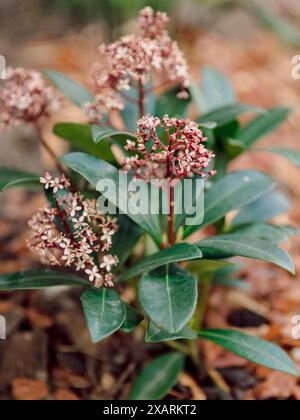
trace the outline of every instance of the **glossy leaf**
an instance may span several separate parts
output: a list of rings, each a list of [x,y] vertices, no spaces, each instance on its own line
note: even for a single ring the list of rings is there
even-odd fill
[[[46,70],[45,74],[49,80],[51,80],[62,93],[72,102],[77,106],[81,107],[87,103],[95,101],[93,95],[85,88],[77,82],[73,80],[68,76],[63,73],[55,71],[50,70]]]
[[[0,192],[10,188],[16,187],[20,187],[28,189],[41,189],[41,185],[39,181],[39,176],[31,174],[15,169],[2,167],[0,170]]]
[[[226,125],[233,121],[238,117],[243,114],[250,113],[261,113],[266,112],[263,110],[255,106],[251,105],[235,103],[235,104],[228,105],[220,107],[199,117],[197,120],[199,124],[208,122],[212,122],[212,121],[217,123],[218,127],[221,127]]]
[[[128,139],[136,139],[136,138],[133,133],[122,131],[118,131],[112,128],[94,125],[92,128],[92,134],[94,143],[99,143],[103,140],[108,138],[116,140],[116,141],[122,143],[120,144],[126,145],[127,138]]]
[[[71,144],[73,148],[77,149],[78,151],[82,151],[94,156],[101,158],[109,162],[114,162],[115,160],[114,156],[111,150],[111,143],[107,142],[104,142],[99,145],[96,145],[93,140],[91,126],[86,124],[68,123],[59,123],[54,126],[53,130],[54,134],[67,141]]]
[[[162,241],[162,235],[160,223],[160,215],[144,214],[129,214],[127,206],[128,196],[126,188],[119,187],[119,172],[116,168],[104,161],[83,153],[70,153],[61,158],[61,161],[76,172],[81,175],[94,186],[97,187],[98,182],[101,180],[109,179],[113,181],[114,185],[118,187],[117,197],[111,196],[108,191],[102,193],[103,196],[120,209],[122,213],[127,214],[134,222],[138,224],[151,235],[158,245],[160,245]]]
[[[86,320],[89,330],[91,338],[94,343],[98,342],[111,335],[121,327],[125,319],[125,307],[118,294],[114,289],[102,288],[101,289],[87,290],[82,294],[81,299]]]
[[[197,338],[197,334],[190,328],[187,326],[183,327],[179,332],[175,333],[169,333],[156,326],[153,322],[150,321],[146,333],[145,341],[150,343],[161,342],[172,340],[185,339],[189,340],[193,340]]]
[[[156,107],[154,115],[160,118],[167,114],[173,117],[178,118],[187,118],[188,114],[188,110],[190,103],[190,99],[177,99],[177,95],[180,91],[177,87],[169,90],[165,92],[158,97],[156,101]]]
[[[89,183],[95,187],[99,181],[104,178],[112,179],[116,180],[118,177],[118,171],[115,167],[108,163],[102,160],[84,153],[74,152],[76,153],[70,153],[64,156],[60,159],[62,163],[66,165],[73,170],[78,173],[86,179]]]
[[[135,309],[131,306],[125,303],[125,319],[122,325],[121,330],[127,333],[131,332],[141,323],[144,318],[142,314],[141,314]]]
[[[129,396],[129,400],[161,400],[173,387],[177,382],[178,377],[184,365],[184,357],[181,353],[173,352],[164,354],[148,364],[138,376],[134,382]]]
[[[18,272],[5,274],[0,275],[0,290],[24,290],[39,289],[57,286],[79,286],[89,288],[92,286],[87,280],[77,276],[57,271],[45,269],[46,270],[30,270],[22,272]]]
[[[203,70],[202,83],[202,97],[203,107],[200,111],[205,112],[209,112],[213,110],[222,106],[228,105],[236,102],[236,96],[233,88],[230,82],[224,74],[213,68],[207,67]]]
[[[290,114],[292,110],[289,108],[278,107],[270,109],[265,113],[252,120],[242,128],[240,132],[237,135],[237,139],[241,142],[247,147],[252,146],[256,141],[270,133],[274,131],[278,127],[287,119]]]
[[[288,240],[289,236],[285,231],[278,226],[265,223],[254,223],[256,224],[245,225],[238,227],[234,229],[229,232],[230,234],[234,234],[238,236],[242,236],[255,238],[264,240],[271,243],[278,244],[284,242]]]
[[[181,330],[187,323],[190,319],[195,309],[197,298],[197,282],[194,276],[186,271],[181,269],[174,265],[168,265],[144,274],[139,285],[139,299],[145,311],[152,321],[159,327],[171,333],[175,333]]]
[[[207,238],[201,241],[197,244],[203,252],[204,258],[226,258],[232,256],[238,256],[270,262],[281,267],[295,275],[295,268],[292,260],[286,252],[279,248],[265,241],[236,235],[221,235],[218,236]]]
[[[275,185],[273,180],[263,173],[254,171],[240,171],[230,173],[219,179],[205,195],[205,207],[203,223],[200,223],[202,227],[216,222],[221,219],[230,211],[241,208],[254,201],[261,196],[274,188]],[[196,225],[191,226],[187,226],[185,230],[185,237],[196,231],[200,227]]]
[[[265,366],[272,369],[290,374],[294,376],[298,376],[298,372],[295,366],[289,357],[281,348],[274,344],[264,340],[233,330],[212,329],[210,330],[203,330],[198,333],[199,337],[205,340],[208,340],[245,359],[257,364]]]
[[[112,249],[110,249],[110,253],[117,256],[119,261],[118,268],[122,267],[126,261],[131,255],[134,248],[140,239],[143,233],[142,229],[136,224],[126,215],[117,215],[118,223],[118,230],[113,237]]]
[[[291,225],[278,225],[276,226],[279,230],[280,228],[288,237],[293,236],[299,236],[300,234],[300,229]]]
[[[259,198],[243,208],[240,211],[234,219],[231,224],[233,226],[269,221],[280,214],[287,212],[290,208],[290,203],[286,196],[280,192],[276,191],[272,191],[260,197]]]
[[[159,267],[163,266],[167,264],[175,263],[181,261],[185,261],[202,258],[202,254],[197,246],[186,243],[181,243],[173,246],[173,247],[164,249],[158,252],[147,257],[124,273],[120,278],[122,280],[128,280],[132,278],[137,277],[147,271],[152,271]]]

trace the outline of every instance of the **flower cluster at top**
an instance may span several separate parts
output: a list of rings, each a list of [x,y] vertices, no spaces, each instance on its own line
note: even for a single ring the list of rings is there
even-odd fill
[[[167,14],[160,12],[155,13],[151,7],[146,7],[140,12],[138,21],[141,32],[140,37],[132,34],[121,38],[117,41],[109,45],[100,45],[99,50],[103,59],[102,65],[94,72],[93,79],[96,101],[86,105],[88,115],[91,122],[97,122],[106,113],[112,110],[123,110],[123,95],[133,86],[144,86],[149,82],[152,71],[158,71],[162,84],[175,85],[180,85],[182,89],[178,96],[182,98],[187,97],[187,89],[189,85],[188,66],[185,58],[176,41],[172,40],[165,27],[169,20]]]
[[[138,153],[135,156],[126,158],[124,169],[133,172],[137,177],[148,181],[152,179],[179,179],[193,176],[193,174],[197,174],[203,177],[209,175],[214,175],[216,171],[207,171],[213,157],[214,159],[214,153],[208,150],[204,144],[206,139],[196,123],[187,119],[182,119],[170,118],[167,114],[161,119],[150,115],[146,115],[137,122],[138,128],[136,133],[137,141],[128,140],[126,148],[129,151]],[[158,134],[158,130],[162,130],[164,134]],[[165,141],[160,139],[165,137]]]
[[[46,86],[44,80],[39,72],[22,68],[15,68],[17,69],[8,68],[5,82],[2,88],[0,88],[0,121],[2,128],[6,128],[11,125],[17,125],[26,122],[35,122],[43,117],[47,117],[59,109],[60,102],[54,91],[51,87]]]
[[[98,213],[96,209],[96,201],[84,199],[79,193],[69,193],[70,181],[64,176],[54,178],[47,172],[45,177],[40,179],[46,189],[51,189],[53,193],[54,207],[47,206],[39,210],[30,221],[31,236],[28,242],[30,248],[38,252],[41,257],[42,262],[56,266],[62,266],[84,272],[94,284],[95,287],[106,286],[110,288],[113,284],[112,268],[118,264],[118,258],[108,253],[112,245],[112,239],[117,230],[116,220]]]

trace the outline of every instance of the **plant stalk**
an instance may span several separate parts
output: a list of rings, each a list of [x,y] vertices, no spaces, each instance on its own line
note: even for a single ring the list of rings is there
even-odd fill
[[[145,114],[145,89],[143,84],[141,80],[139,80],[139,99],[138,101],[139,115],[141,119]]]
[[[201,279],[201,285],[199,288],[199,297],[194,317],[192,323],[192,328],[196,331],[200,331],[203,325],[203,323],[207,306],[209,295],[211,289],[212,279],[212,275],[208,274]]]
[[[37,123],[35,126],[41,143],[43,147],[47,152],[54,162],[56,167],[59,173],[60,172],[62,174],[65,172],[63,167],[58,160],[57,156],[56,155],[49,145],[47,143],[44,138],[42,134],[42,131],[39,125]]]
[[[169,245],[172,246],[175,244],[175,238],[174,219],[174,199],[175,201],[174,192],[174,187],[170,185],[169,209],[168,223],[169,225]]]

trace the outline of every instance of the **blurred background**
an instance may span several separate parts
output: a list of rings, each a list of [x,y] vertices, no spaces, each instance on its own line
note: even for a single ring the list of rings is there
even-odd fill
[[[0,0],[0,53],[6,57],[8,65],[40,69],[50,68],[64,72],[89,87],[94,61],[102,61],[96,47],[103,42],[109,42],[121,35],[135,31],[135,19],[138,11],[147,4],[169,13],[171,19],[170,31],[186,54],[193,79],[199,83],[204,66],[216,67],[230,79],[238,94],[240,101],[266,107],[285,105],[294,107],[295,111],[286,123],[274,134],[264,140],[264,144],[279,144],[300,150],[299,136],[300,118],[300,82],[291,77],[291,58],[300,52],[300,0],[57,0]],[[0,314],[7,316],[9,340],[0,343],[0,399],[32,399],[53,398],[57,399],[126,398],[132,378],[153,352],[151,345],[146,346],[141,343],[141,332],[132,337],[117,334],[96,346],[91,345],[83,320],[77,292],[66,291],[57,296],[35,292],[0,295]],[[212,297],[207,322],[210,327],[236,326],[245,327],[258,334],[277,341],[291,351],[295,360],[300,364],[300,343],[291,340],[291,316],[300,312],[300,290],[299,275],[294,279],[280,270],[262,263],[255,262],[244,268],[240,274],[249,284],[251,292],[246,294],[234,291],[215,291]],[[221,373],[235,399],[300,399],[300,386],[296,379],[262,369],[249,369],[250,364],[209,345],[203,352],[208,362]],[[29,269],[39,263],[26,247],[27,221],[43,202],[43,196],[14,190],[0,194],[0,273]],[[294,205],[288,215],[282,216],[280,222],[300,225],[300,193],[299,170],[283,159],[260,153],[249,153],[236,160],[232,169],[253,167],[271,174],[291,199]],[[0,164],[39,173],[52,164],[39,148],[33,134],[29,129],[23,127],[0,136]],[[173,398],[190,398],[202,395],[192,377],[181,377]],[[55,121],[84,121],[84,116],[69,104],[55,117]],[[286,246],[300,271],[300,240],[296,237]],[[66,147],[50,132],[53,121],[45,129],[45,136],[60,155]],[[212,399],[217,398],[213,387],[206,383],[205,393]],[[124,290],[129,300],[133,290]]]

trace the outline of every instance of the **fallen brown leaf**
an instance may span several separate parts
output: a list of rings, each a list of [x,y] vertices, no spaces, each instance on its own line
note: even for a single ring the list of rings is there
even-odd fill
[[[42,381],[29,379],[25,378],[15,378],[12,383],[12,391],[13,397],[17,400],[41,400],[45,399],[48,395],[49,391],[47,383]]]
[[[76,394],[69,390],[60,388],[55,391],[54,396],[55,400],[61,401],[70,400],[78,400],[80,399]]]

